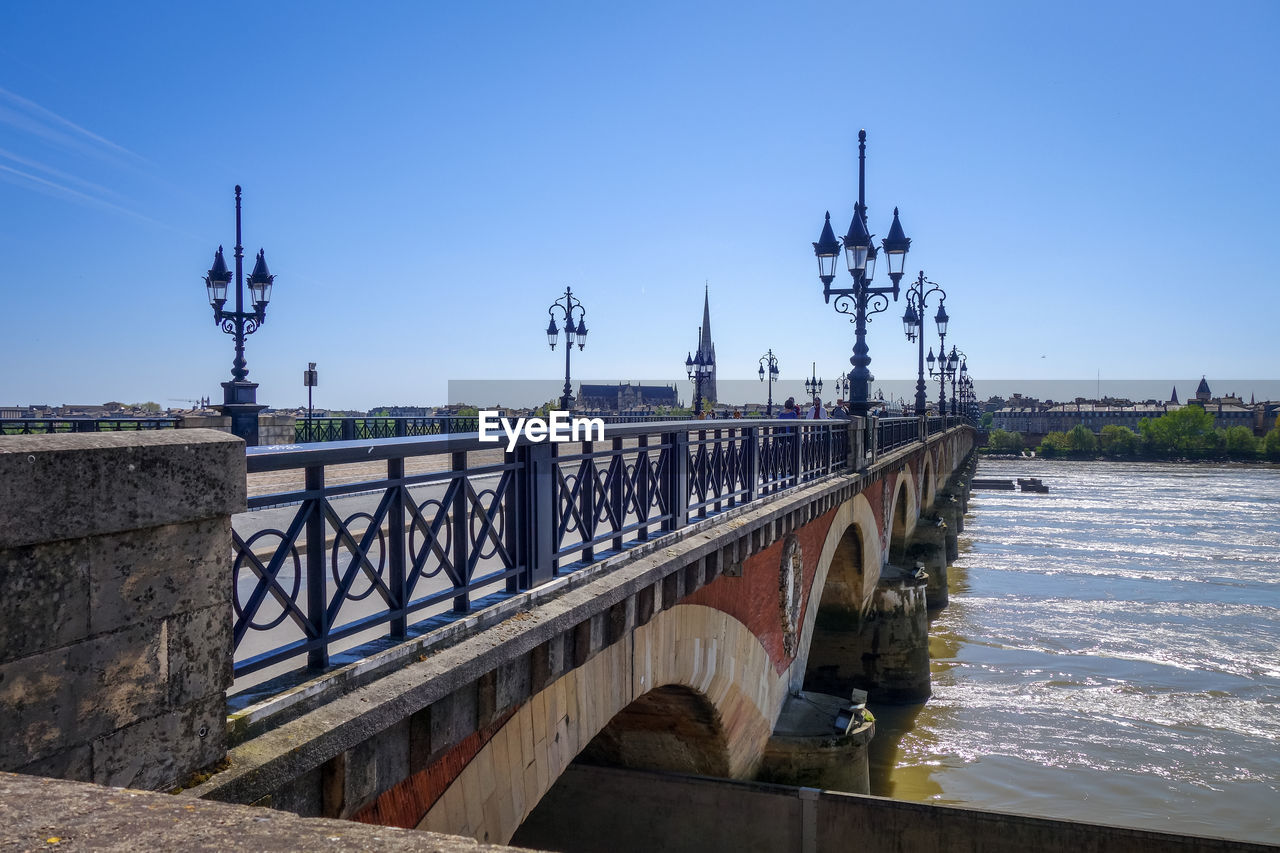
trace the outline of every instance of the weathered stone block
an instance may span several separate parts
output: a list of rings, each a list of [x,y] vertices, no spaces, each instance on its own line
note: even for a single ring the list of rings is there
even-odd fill
[[[570,634],[561,633],[551,637],[547,642],[548,662],[547,684],[553,682],[571,669],[572,655]],[[538,689],[547,686],[543,684]]]
[[[294,778],[288,783],[270,794],[261,805],[280,811],[288,812],[304,817],[312,818],[325,816],[323,791],[327,773],[334,762],[340,760],[340,758],[313,769]]]
[[[208,430],[169,431],[0,437],[0,549],[118,532],[235,513],[246,508],[246,486],[243,443],[239,438]]]
[[[476,713],[477,725],[481,727],[489,725],[496,717],[499,712],[497,701],[497,672],[491,670],[479,676],[475,681],[476,693]]]
[[[171,524],[139,531],[111,534],[90,540],[91,570],[90,575],[91,629],[94,634],[108,632],[123,626],[217,605],[226,609],[230,577],[228,561],[230,536],[228,520],[224,517],[203,519],[187,524]]]
[[[431,711],[429,707],[414,713],[409,719],[409,756],[410,773],[418,772],[428,767],[431,754]]]
[[[92,742],[93,780],[99,784],[157,790],[178,786],[191,770],[215,763],[225,755],[225,700],[219,695],[122,728]]]
[[[0,740],[0,768],[13,770],[67,748],[75,744],[76,699],[69,673],[69,650],[60,649],[29,656],[0,665],[0,718],[3,722],[4,733]]]
[[[434,759],[477,729],[477,694],[474,684],[462,688],[442,698],[430,706],[430,740]]]
[[[77,781],[92,781],[92,771],[91,748],[86,744],[65,749],[16,769],[18,773],[29,775],[65,779]]]
[[[73,541],[31,545],[0,551],[0,635],[0,663],[69,644],[88,636],[91,609],[89,596],[90,576],[90,561],[83,544]]]
[[[407,718],[379,733],[345,753],[344,796],[340,816],[349,817],[370,803],[382,792],[409,775],[409,747],[410,727]]]
[[[232,611],[225,601],[219,604],[177,615],[168,620],[165,631],[168,641],[168,700],[171,706],[181,706],[205,697],[225,693],[233,681],[232,634]]]
[[[114,729],[129,725],[154,715],[168,706],[168,671],[167,642],[161,625],[150,623],[129,628],[110,634],[97,636],[69,648],[68,675],[75,686],[76,706],[76,726],[83,741]]]
[[[500,713],[525,702],[531,696],[529,655],[523,655],[503,663],[497,670],[497,681],[496,704]]]

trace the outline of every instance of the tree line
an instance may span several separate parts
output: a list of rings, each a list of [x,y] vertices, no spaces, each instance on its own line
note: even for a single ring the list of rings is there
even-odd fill
[[[1241,425],[1224,428],[1215,428],[1213,415],[1198,406],[1189,405],[1156,418],[1140,419],[1138,432],[1121,425],[1106,425],[1098,436],[1083,425],[1077,425],[1067,432],[1050,432],[1035,449],[1038,455],[1050,458],[1095,458],[1099,456],[1116,458],[1267,459],[1280,462],[1280,424],[1261,438],[1255,437],[1251,428]],[[987,448],[994,453],[1021,453],[1024,449],[1023,436],[1018,433],[997,429],[990,431]]]

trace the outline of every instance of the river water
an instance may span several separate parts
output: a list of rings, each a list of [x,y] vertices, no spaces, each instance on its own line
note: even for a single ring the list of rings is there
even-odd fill
[[[956,564],[950,571],[951,604],[931,622],[933,697],[924,705],[906,709],[875,708],[878,722],[872,757],[872,792],[879,795],[1248,840],[1280,842],[1280,486],[1280,467],[1270,466],[983,460],[977,476],[985,478],[1041,477],[1049,494],[974,490]]]

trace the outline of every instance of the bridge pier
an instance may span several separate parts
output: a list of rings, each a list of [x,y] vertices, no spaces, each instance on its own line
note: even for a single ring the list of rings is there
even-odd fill
[[[954,562],[958,557],[958,533],[963,532],[964,516],[963,506],[959,497],[955,494],[949,492],[939,496],[935,504],[936,512],[945,525],[942,544],[945,552],[945,560],[948,565]]]
[[[870,793],[868,746],[874,735],[874,722],[864,720],[855,722],[846,732],[836,724],[838,714],[850,704],[849,698],[802,691],[788,697],[781,711],[772,736],[765,747],[757,777],[758,781],[814,788],[823,788],[859,793]]]
[[[926,585],[927,610],[938,610],[947,605],[949,599],[948,588],[948,565],[954,559],[952,551],[958,551],[957,539],[950,525],[939,515],[922,517],[915,528],[907,554],[906,566],[913,568],[919,564],[927,572]]]
[[[806,690],[847,696],[852,689],[867,690],[871,702],[906,704],[923,701],[931,695],[928,647],[927,579],[888,564],[877,583],[864,614],[831,607],[820,611],[816,620],[805,685]]]

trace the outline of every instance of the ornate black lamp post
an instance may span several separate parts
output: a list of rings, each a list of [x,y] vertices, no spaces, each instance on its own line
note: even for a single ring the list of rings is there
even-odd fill
[[[930,348],[927,360],[930,377],[938,377],[940,385],[940,390],[938,414],[947,415],[946,386],[947,381],[954,376],[958,368],[959,356],[954,346],[949,355],[944,354],[945,347],[943,343],[940,347],[940,354],[936,361]],[[936,374],[934,368],[935,360],[937,365]]]
[[[554,302],[548,309],[550,320],[546,331],[550,348],[554,351],[558,339],[559,331],[556,321],[556,309],[562,313],[566,343],[565,354],[565,382],[560,401],[561,410],[571,411],[574,401],[571,390],[570,359],[575,342],[580,352],[584,347],[588,330],[585,324],[585,309],[577,298],[573,296],[570,287],[566,287],[565,295]]]
[[[953,365],[951,373],[952,398],[951,405],[951,414],[955,416],[962,413],[957,392],[957,381],[963,387],[963,381],[967,376],[967,357],[963,351],[958,351],[953,344],[952,352],[949,358],[953,360],[959,356],[959,366],[957,370]]]
[[[759,379],[765,382],[767,373],[768,386],[767,417],[772,417],[772,385],[779,375],[778,361],[770,348],[759,360]]]
[[[850,388],[850,381],[848,375],[840,371],[833,382],[833,393],[839,399],[843,399],[847,400]],[[877,402],[882,401],[883,397],[881,393]]]
[[[852,316],[855,327],[855,344],[853,350],[849,408],[852,415],[865,415],[869,407],[869,383],[874,379],[868,368],[871,361],[866,342],[866,326],[869,316],[887,309],[889,302],[886,294],[892,293],[896,302],[910,241],[904,234],[896,208],[888,235],[881,243],[888,258],[891,287],[871,287],[877,253],[867,226],[865,198],[865,129],[859,133],[859,181],[858,198],[848,233],[838,242],[830,226],[830,215],[828,211],[819,241],[812,244],[819,263],[820,278],[824,286],[824,298],[829,304],[834,294],[836,311]],[[837,258],[843,245],[848,270],[853,280],[851,288],[832,288]]]
[[[700,419],[703,414],[703,396],[702,391],[704,379],[710,376],[714,366],[714,358],[709,354],[705,356],[700,351],[696,356],[690,353],[685,362],[688,378],[694,382],[695,390],[695,398],[694,407],[696,416]]]
[[[242,267],[243,251],[241,235],[241,188],[238,184],[235,188],[236,217],[235,272],[235,311],[223,311],[232,275],[225,262],[221,245],[216,252],[214,261],[205,278],[209,300],[214,312],[215,323],[225,332],[234,336],[235,348],[231,381],[221,383],[224,390],[224,403],[219,408],[223,415],[231,418],[231,432],[245,440],[247,446],[256,446],[258,442],[258,413],[266,407],[256,403],[257,384],[247,381],[247,363],[244,356],[245,338],[256,331],[265,321],[265,312],[270,299],[274,276],[270,274],[265,260],[264,251],[260,250],[248,282],[253,304],[253,311],[244,311],[244,287]]]
[[[946,293],[940,286],[926,279],[922,270],[916,281],[909,286],[906,297],[907,307],[902,319],[904,332],[909,342],[918,342],[918,376],[915,399],[915,410],[917,417],[925,412],[927,404],[927,390],[924,375],[924,333],[925,311],[929,296],[935,293],[940,294],[937,313],[935,319],[941,335],[945,336],[945,330],[948,319],[945,309]],[[930,360],[933,352],[930,348]]]
[[[810,398],[817,396],[821,393],[823,385],[822,379],[816,376],[816,362],[811,362],[811,377],[806,379],[804,385],[806,393]]]
[[[967,365],[962,361],[962,376],[960,382],[960,392],[962,403],[962,412],[966,418],[974,422],[978,421],[977,408],[972,379],[967,373]]]

